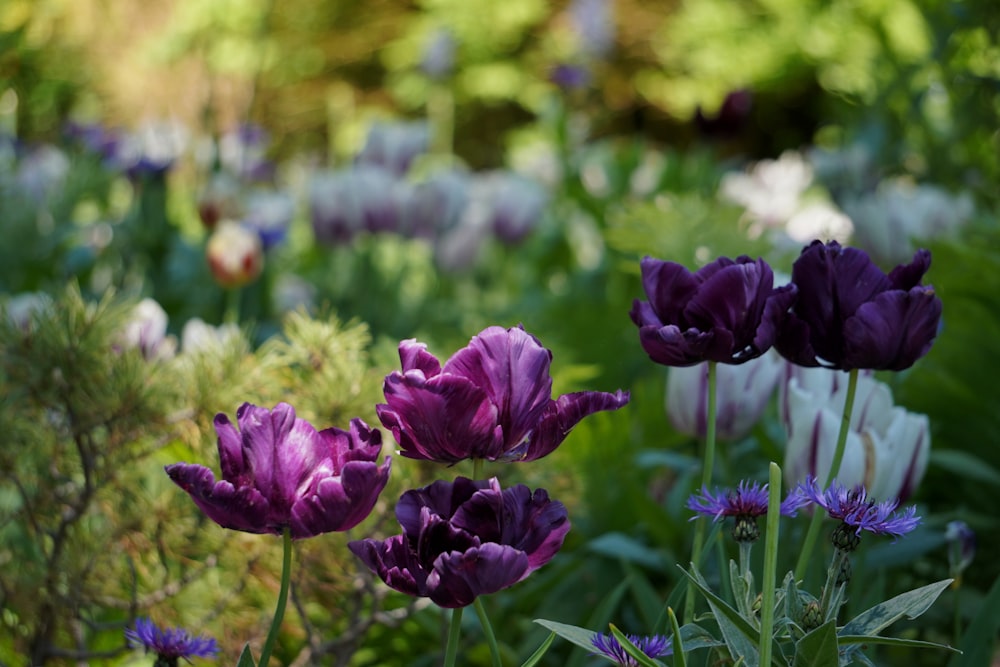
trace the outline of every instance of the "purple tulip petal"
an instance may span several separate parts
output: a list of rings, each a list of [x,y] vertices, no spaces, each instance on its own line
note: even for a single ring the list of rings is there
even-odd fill
[[[919,285],[924,275],[929,270],[931,262],[931,255],[929,251],[925,249],[919,249],[915,254],[913,259],[910,264],[897,266],[889,273],[889,280],[893,289],[903,290],[908,291]]]
[[[680,264],[644,257],[641,263],[642,282],[652,310],[663,323],[679,323],[683,307],[698,291],[699,281],[690,271]]]
[[[414,339],[409,339],[401,342],[399,346],[399,355],[403,372],[416,369],[422,371],[426,378],[432,377],[439,374],[441,370],[440,364],[437,358],[426,351],[426,345],[418,342]]]
[[[898,371],[908,368],[929,350],[937,333],[942,308],[940,300],[931,287],[916,287],[907,292],[895,291],[884,292],[859,308],[856,314],[844,323],[845,345],[845,365],[852,368],[873,368]]]
[[[499,411],[498,420],[503,429],[505,445],[510,446],[520,442],[535,425],[551,399],[552,380],[549,374],[551,355],[535,338],[518,327],[507,330],[500,327],[490,327],[473,338],[469,345],[455,354],[444,366],[443,373],[451,373],[465,377],[484,390]]]
[[[402,456],[453,463],[470,457],[495,459],[502,450],[502,433],[497,423],[498,411],[483,389],[462,377],[445,373],[425,381],[422,374],[412,371],[405,374],[394,372],[385,378],[384,389],[388,410],[394,414],[388,421],[384,418],[389,413],[385,408],[377,409],[383,424],[392,429],[402,449]]]
[[[268,501],[257,489],[247,486],[237,488],[225,480],[216,482],[214,475],[208,468],[194,464],[179,463],[167,466],[165,470],[174,482],[189,494],[201,510],[210,518],[222,527],[254,533],[264,533],[273,532],[273,527],[269,525],[270,507]]]
[[[443,609],[469,606],[478,596],[494,593],[516,583],[528,573],[528,559],[524,553],[512,547],[491,543],[463,552],[451,552],[440,555],[434,565],[434,570],[426,580],[430,599]]]
[[[522,451],[512,450],[507,456],[521,456],[516,460],[531,461],[544,457],[556,449],[579,422],[587,416],[601,411],[616,410],[627,405],[630,399],[630,393],[619,391],[613,394],[604,392],[579,392],[563,395],[550,403],[540,423],[529,439]]]

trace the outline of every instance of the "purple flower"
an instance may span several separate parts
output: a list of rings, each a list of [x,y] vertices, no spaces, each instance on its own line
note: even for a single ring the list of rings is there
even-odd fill
[[[590,84],[591,78],[589,70],[585,66],[566,63],[562,63],[553,67],[549,73],[549,80],[564,90],[569,91],[583,88]]]
[[[359,165],[380,166],[398,178],[405,175],[416,158],[427,151],[430,143],[430,125],[424,121],[415,121],[411,122],[376,122],[370,128],[365,145],[356,158]]]
[[[863,250],[815,241],[806,247],[793,265],[792,280],[799,290],[799,297],[787,317],[775,344],[780,353],[795,364],[849,370],[853,369],[904,370],[929,351],[938,329],[942,306],[932,287],[921,285],[921,279],[930,266],[931,256],[928,250],[918,250],[910,264],[898,266],[887,275],[878,268]]]
[[[945,539],[948,545],[948,559],[951,576],[958,579],[963,571],[971,564],[974,558],[976,549],[976,538],[975,533],[964,521],[954,520],[946,524]]]
[[[738,484],[737,489],[716,490],[715,495],[704,486],[700,495],[694,494],[688,498],[687,507],[695,512],[714,517],[714,522],[728,516],[757,518],[766,514],[768,507],[768,485],[744,480]],[[780,513],[785,516],[795,516],[798,509],[808,502],[798,494],[792,493],[781,504]]]
[[[915,506],[910,506],[901,512],[896,512],[899,500],[889,500],[879,503],[869,499],[864,486],[857,486],[850,489],[835,483],[829,489],[821,490],[815,477],[810,477],[796,488],[805,498],[826,510],[828,515],[832,518],[840,520],[845,531],[849,530],[856,536],[860,536],[862,531],[883,535],[892,535],[897,538],[913,530],[919,523],[920,517],[915,516]]]
[[[376,410],[383,425],[391,430],[406,457],[448,463],[469,459],[529,461],[543,457],[555,450],[576,424],[585,417],[598,411],[618,409],[629,402],[629,393],[580,392],[563,395],[554,401],[551,396],[550,352],[520,326],[509,329],[493,326],[473,337],[469,345],[455,353],[442,367],[437,358],[427,352],[425,345],[412,339],[403,341],[398,347],[403,371],[395,371],[386,377],[383,387],[386,403],[377,405]]]
[[[793,284],[774,289],[773,273],[769,265],[761,259],[755,261],[744,255],[734,260],[722,256],[693,274],[680,264],[647,257],[641,261],[642,282],[649,301],[635,300],[630,315],[634,323],[639,326],[641,344],[653,361],[670,366],[690,366],[705,361],[740,364],[762,355],[774,344],[782,318],[795,299],[796,289]]]
[[[171,479],[187,492],[207,516],[223,527],[253,533],[270,533],[280,535],[290,526],[292,539],[303,539],[327,532],[349,530],[368,516],[388,479],[390,464],[388,456],[381,467],[375,462],[381,451],[381,433],[356,418],[351,421],[349,432],[331,427],[319,432],[305,420],[297,418],[293,407],[282,402],[272,410],[245,403],[237,410],[238,432],[224,413],[215,418],[223,480],[216,481],[212,471],[202,465],[179,463],[167,466],[166,470]]]
[[[350,242],[361,231],[377,232],[398,231],[402,226],[403,218],[410,196],[409,186],[387,170],[375,165],[360,164],[352,168],[318,174],[311,181],[309,195],[310,212],[315,238],[322,243],[333,245]]]
[[[639,664],[636,659],[628,654],[614,635],[610,634],[595,634],[591,640],[596,651],[593,655],[605,657],[622,667],[634,667]],[[644,636],[627,634],[628,640],[643,653],[650,658],[655,658],[672,655],[672,648],[671,641],[663,635]]]
[[[722,491],[717,489],[714,494],[703,486],[700,495],[696,494],[689,497],[686,507],[698,513],[711,516],[716,523],[726,517],[734,517],[733,538],[741,542],[753,542],[759,537],[759,530],[755,518],[766,515],[768,508],[768,485],[744,480],[739,483],[736,490],[728,489]],[[798,509],[809,501],[801,495],[792,491],[780,505],[780,514],[787,516],[795,516]]]
[[[207,636],[193,636],[183,628],[171,628],[161,629],[149,619],[137,619],[134,627],[125,631],[126,638],[133,647],[143,647],[148,652],[152,651],[168,665],[176,665],[179,658],[183,658],[189,663],[193,657],[211,658],[218,654],[219,649],[215,639]],[[158,660],[157,665],[163,664]]]
[[[384,540],[366,539],[349,543],[350,550],[391,588],[409,595],[429,598],[440,607],[454,608],[468,606],[479,596],[493,593],[515,584],[549,561],[558,551],[570,526],[566,510],[562,503],[551,501],[543,488],[532,492],[522,484],[502,491],[496,478],[477,482],[460,476],[454,482],[438,481],[424,488],[404,492],[396,506],[396,515],[404,533]]]

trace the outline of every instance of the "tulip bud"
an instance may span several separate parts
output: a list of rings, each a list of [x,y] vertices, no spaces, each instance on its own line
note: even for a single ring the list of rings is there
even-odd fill
[[[763,414],[784,368],[784,363],[774,351],[740,365],[717,364],[716,397],[717,404],[716,435],[721,440],[737,440],[747,435]],[[671,424],[680,432],[701,438],[706,435],[708,375],[707,362],[693,366],[671,368],[668,375],[666,398],[666,408]]]
[[[263,252],[261,242],[257,233],[231,221],[221,222],[209,239],[206,249],[208,264],[215,279],[223,288],[235,288],[242,287],[254,281],[261,273],[263,266]]]

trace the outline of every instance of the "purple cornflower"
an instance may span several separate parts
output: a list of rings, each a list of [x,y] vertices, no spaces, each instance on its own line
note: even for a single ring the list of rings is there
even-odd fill
[[[367,517],[388,479],[390,467],[389,456],[380,467],[376,462],[381,452],[381,433],[358,418],[352,419],[349,431],[333,428],[317,431],[308,421],[297,418],[292,405],[281,403],[271,410],[245,403],[237,411],[238,431],[225,414],[217,414],[215,421],[223,480],[216,481],[213,471],[201,465],[177,463],[165,467],[172,480],[188,493],[205,514],[222,527],[253,533],[281,534],[289,527],[292,539],[302,539],[328,532],[349,530]]]
[[[355,555],[390,587],[411,596],[428,597],[441,608],[467,607],[479,596],[493,593],[517,583],[553,558],[560,548],[570,527],[566,508],[562,503],[550,500],[544,488],[532,491],[522,484],[502,490],[496,478],[479,482],[460,477],[453,482],[440,480],[426,487],[405,492],[396,506],[396,516],[404,532],[385,540],[367,539],[350,542],[348,546]]]
[[[614,394],[594,391],[575,392],[552,399],[551,352],[520,326],[507,329],[493,325],[473,337],[468,346],[458,351],[443,365],[414,339],[402,341],[398,347],[403,371],[395,371],[385,378],[383,389],[386,403],[377,405],[376,411],[383,425],[392,431],[404,457],[448,463],[469,459],[529,461],[544,457],[556,449],[579,421],[596,412],[621,408],[629,402],[629,394],[620,390]]]
[[[915,516],[916,506],[910,506],[900,512],[895,512],[900,502],[894,498],[880,503],[870,500],[864,487],[859,485],[849,489],[836,483],[826,490],[821,490],[815,477],[810,476],[795,489],[807,499],[825,509],[830,517],[841,521],[841,526],[834,532],[834,543],[836,547],[845,551],[851,551],[857,546],[862,530],[881,535],[891,535],[897,538],[915,529],[920,521],[920,517]]]
[[[591,655],[605,657],[623,667],[634,667],[639,664],[636,659],[628,654],[614,635],[610,634],[595,634],[591,640],[594,647],[597,651]],[[644,636],[627,634],[627,639],[649,658],[655,658],[672,655],[671,641],[666,637],[661,635]]]
[[[703,485],[700,495],[694,494],[688,498],[687,507],[695,512],[712,517],[717,522],[732,515],[736,520],[733,530],[733,538],[741,542],[753,542],[759,537],[759,530],[756,524],[755,518],[766,515],[768,507],[768,485],[744,480],[739,483],[736,489],[716,490],[714,495]],[[799,508],[809,501],[800,494],[794,492],[789,494],[780,506],[780,513],[785,516],[794,516]]]
[[[931,286],[920,283],[930,266],[931,256],[928,250],[918,250],[910,264],[897,266],[887,275],[875,265],[863,250],[842,246],[834,240],[826,244],[816,240],[804,249],[793,265],[792,280],[798,289],[798,298],[788,314],[778,334],[775,346],[784,357],[793,363],[804,366],[820,366],[842,370],[867,369],[900,371],[909,367],[929,350],[937,333],[943,305]]]
[[[182,658],[189,663],[193,657],[209,658],[218,655],[219,649],[215,639],[207,636],[193,636],[186,630],[180,627],[161,629],[148,618],[141,618],[136,620],[134,628],[125,629],[126,640],[135,648],[143,647],[147,653],[152,651],[157,654],[156,667],[176,667],[178,659]]]
[[[707,360],[728,364],[740,364],[763,355],[775,342],[784,315],[796,298],[796,287],[790,284],[775,289],[773,271],[764,260],[741,256],[735,259],[721,257],[692,273],[681,264],[645,257],[641,262],[642,283],[649,301],[635,300],[629,316],[639,328],[641,345],[654,362],[669,366],[690,366]]]

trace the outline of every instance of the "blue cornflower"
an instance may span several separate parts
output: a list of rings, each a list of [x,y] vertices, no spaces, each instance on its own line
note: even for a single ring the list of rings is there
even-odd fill
[[[213,657],[218,654],[219,649],[215,639],[207,636],[193,636],[186,630],[180,627],[161,629],[149,619],[137,619],[134,628],[130,628],[125,631],[126,638],[133,647],[144,647],[147,653],[151,651],[157,654],[156,667],[176,667],[179,657],[190,663],[192,657]]]
[[[696,512],[710,516],[717,522],[728,516],[735,517],[736,521],[733,530],[733,538],[741,542],[753,542],[760,536],[755,519],[760,516],[766,515],[768,507],[768,485],[744,480],[739,483],[736,489],[716,490],[715,495],[703,486],[700,494],[694,494],[687,500],[687,507]],[[798,493],[792,493],[781,503],[780,514],[787,516],[794,516],[799,508],[809,501]]]
[[[634,667],[638,665],[637,661],[627,653],[614,635],[610,634],[595,634],[591,641],[597,651],[593,655],[605,657],[623,667]],[[647,656],[651,658],[656,658],[671,655],[672,651],[671,641],[667,637],[660,635],[643,636],[628,634],[627,639]]]
[[[826,490],[821,490],[815,477],[810,476],[795,490],[807,499],[825,509],[830,517],[841,520],[842,524],[835,533],[835,546],[850,552],[856,546],[862,531],[883,535],[891,535],[897,538],[913,530],[920,523],[920,517],[915,516],[916,506],[910,506],[900,512],[896,511],[900,501],[892,499],[879,503],[869,499],[865,488],[859,485],[849,489],[836,483]],[[838,544],[838,539],[852,537],[847,544]]]

